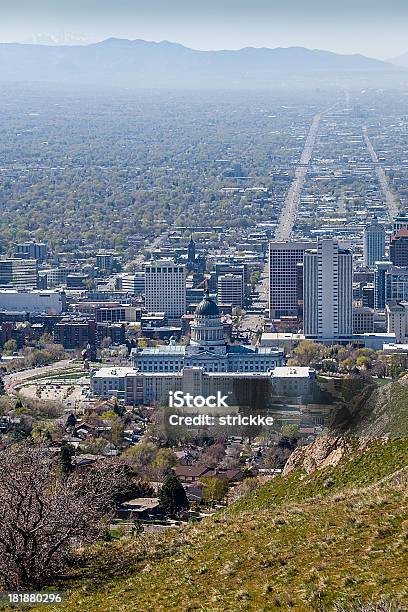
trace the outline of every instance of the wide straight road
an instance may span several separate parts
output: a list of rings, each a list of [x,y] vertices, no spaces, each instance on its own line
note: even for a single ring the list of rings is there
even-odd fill
[[[280,216],[278,224],[275,233],[275,241],[284,241],[290,239],[295,221],[301,193],[304,182],[316,139],[322,114],[320,113],[314,116],[306,140],[299,162],[300,165],[296,168],[294,178],[285,200]]]
[[[372,161],[374,164],[376,175],[380,185],[387,207],[390,220],[392,220],[398,213],[398,204],[390,188],[388,180],[384,171],[378,159],[378,157],[369,137],[367,127],[363,126],[362,130],[364,139]]]

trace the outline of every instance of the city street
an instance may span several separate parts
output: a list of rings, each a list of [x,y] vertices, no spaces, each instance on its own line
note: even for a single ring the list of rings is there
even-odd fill
[[[321,118],[321,114],[316,114],[313,119],[305,144],[304,148],[299,161],[299,165],[296,169],[294,179],[286,197],[284,205],[282,209],[278,225],[275,234],[275,240],[280,241],[290,240],[290,238],[295,220],[301,192],[317,135]]]
[[[59,361],[49,365],[13,373],[4,376],[5,393],[12,394],[15,387],[25,381],[33,377],[39,376],[67,368],[73,363],[73,359],[68,359]]]
[[[387,177],[380,163],[376,152],[372,144],[368,134],[367,126],[363,126],[363,136],[372,160],[375,165],[375,170],[388,210],[391,221],[398,213],[398,207],[397,202],[390,188]]]

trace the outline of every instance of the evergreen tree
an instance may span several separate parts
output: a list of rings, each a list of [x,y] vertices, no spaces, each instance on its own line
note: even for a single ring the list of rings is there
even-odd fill
[[[62,470],[64,474],[70,474],[73,470],[72,462],[72,458],[75,454],[75,448],[70,444],[64,442],[61,447],[60,455],[60,459]]]
[[[122,417],[125,411],[124,407],[120,405],[116,402],[113,409],[115,413],[116,414],[120,417]]]
[[[179,479],[174,475],[170,475],[165,480],[159,494],[159,498],[160,504],[166,514],[172,517],[176,517],[180,511],[185,510],[189,508],[189,503],[187,499],[185,491]]]
[[[76,425],[77,421],[77,420],[74,414],[72,413],[67,417],[66,426],[69,427],[73,427]]]

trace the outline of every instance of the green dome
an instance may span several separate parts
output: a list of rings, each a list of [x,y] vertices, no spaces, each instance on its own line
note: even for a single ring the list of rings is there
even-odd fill
[[[208,291],[205,291],[203,300],[198,304],[195,313],[196,315],[205,316],[219,316],[219,313],[217,305],[214,300],[210,298]]]

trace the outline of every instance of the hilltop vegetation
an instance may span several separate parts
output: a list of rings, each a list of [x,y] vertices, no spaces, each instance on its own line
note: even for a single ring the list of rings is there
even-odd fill
[[[69,611],[142,610],[361,610],[361,604],[389,601],[391,610],[398,610],[400,605],[408,605],[408,586],[406,582],[406,570],[408,559],[408,442],[404,440],[372,441],[363,450],[355,440],[351,454],[344,455],[338,466],[330,466],[309,475],[296,467],[289,475],[278,477],[246,498],[199,524],[193,524],[153,537],[146,535],[98,545],[84,555],[83,564],[68,581],[58,586],[70,591],[66,603],[57,609]]]

